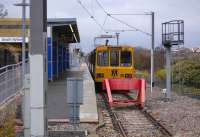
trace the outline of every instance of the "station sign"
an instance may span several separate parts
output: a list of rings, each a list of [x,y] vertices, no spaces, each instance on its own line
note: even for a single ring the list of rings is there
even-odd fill
[[[22,37],[0,37],[0,43],[22,43]],[[27,36],[25,41],[27,42],[25,43],[28,43],[29,39]]]

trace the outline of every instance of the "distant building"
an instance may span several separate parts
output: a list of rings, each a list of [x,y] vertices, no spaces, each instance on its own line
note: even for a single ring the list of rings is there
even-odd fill
[[[198,47],[194,47],[196,48],[192,48],[192,52],[196,53],[200,53],[200,48]]]
[[[1,19],[0,20],[0,67],[11,64],[18,63],[21,59],[21,51],[22,39],[21,37],[22,33],[21,31],[22,27],[21,20],[19,19],[7,18],[3,18]],[[29,31],[27,28],[26,36],[27,36],[26,40],[27,44],[27,48],[25,49],[28,49],[28,35]],[[26,22],[26,27],[28,28],[29,21]]]

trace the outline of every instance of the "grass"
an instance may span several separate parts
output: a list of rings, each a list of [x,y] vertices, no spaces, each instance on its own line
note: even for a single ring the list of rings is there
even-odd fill
[[[172,87],[173,91],[177,92],[178,93],[188,95],[186,94],[191,95],[195,95],[200,96],[200,89],[194,87],[184,86],[186,85],[173,84]]]
[[[13,114],[8,115],[7,117],[3,123],[3,125],[1,125],[0,132],[0,137],[14,137],[15,135],[15,115]]]

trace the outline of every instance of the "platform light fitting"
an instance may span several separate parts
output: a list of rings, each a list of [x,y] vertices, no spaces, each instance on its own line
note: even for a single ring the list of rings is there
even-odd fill
[[[74,33],[74,31],[71,24],[69,26],[71,30],[72,33]]]
[[[73,35],[75,39],[76,42],[78,42],[77,38],[76,37],[75,33],[73,33]]]
[[[71,30],[71,31],[73,34],[73,36],[76,42],[78,42],[77,38],[76,37],[75,33],[71,24],[69,26]]]

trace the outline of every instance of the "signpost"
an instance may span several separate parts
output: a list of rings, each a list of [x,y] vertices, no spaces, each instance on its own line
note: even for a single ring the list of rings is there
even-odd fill
[[[70,136],[71,137],[76,137],[77,135],[81,137],[85,137],[85,133],[86,133],[84,130],[78,129],[80,121],[80,105],[83,104],[83,79],[81,78],[74,77],[70,78],[67,78],[67,96],[68,112],[68,116],[70,124],[73,126],[73,131],[69,130]]]
[[[80,122],[79,116],[80,106],[82,103],[83,105],[83,79],[79,78],[67,78],[67,103],[69,107],[68,112],[69,112],[68,115],[70,122],[74,127],[75,130],[76,128]]]
[[[21,37],[0,37],[0,43],[22,43],[23,42],[23,38]],[[29,41],[28,37],[25,37],[25,43],[28,43]]]

